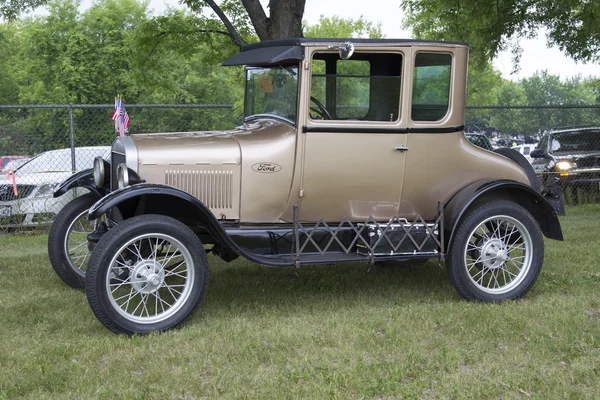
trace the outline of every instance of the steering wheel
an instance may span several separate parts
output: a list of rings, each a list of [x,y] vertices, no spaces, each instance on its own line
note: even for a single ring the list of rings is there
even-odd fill
[[[310,107],[310,110],[315,112],[320,118],[321,119],[327,119],[331,120],[333,119],[331,115],[323,104],[318,100],[315,97],[311,96],[310,99],[316,106],[316,108]]]

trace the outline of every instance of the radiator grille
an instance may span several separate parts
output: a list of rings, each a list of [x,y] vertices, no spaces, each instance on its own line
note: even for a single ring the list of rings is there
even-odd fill
[[[208,207],[214,209],[232,209],[233,171],[197,170],[167,170],[165,173],[165,183],[191,194]]]
[[[14,193],[13,184],[7,185],[0,185],[0,201],[12,201],[18,198],[24,198],[30,195],[34,189],[36,185],[27,185],[17,184],[17,190],[18,196],[15,196]]]

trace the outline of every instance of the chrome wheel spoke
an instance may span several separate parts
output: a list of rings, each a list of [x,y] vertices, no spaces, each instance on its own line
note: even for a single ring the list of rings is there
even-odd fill
[[[177,312],[189,297],[192,289],[194,274],[193,262],[190,253],[185,246],[176,239],[168,235],[155,233],[138,236],[125,243],[113,256],[106,278],[106,285],[110,300],[116,311],[129,320],[140,324],[153,323],[167,319]],[[128,275],[125,280],[118,276],[124,269]]]
[[[531,267],[532,261],[532,237],[521,222],[510,216],[502,215],[489,218],[483,221],[471,232],[470,237],[464,248],[464,266],[471,281],[482,291],[494,294],[505,293],[513,289],[522,282]]]

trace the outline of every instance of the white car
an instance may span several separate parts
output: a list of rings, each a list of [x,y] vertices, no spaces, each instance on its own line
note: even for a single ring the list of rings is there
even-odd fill
[[[53,197],[54,189],[70,175],[81,170],[91,168],[94,158],[98,156],[108,159],[111,147],[101,146],[96,147],[83,147],[75,148],[75,170],[73,170],[71,149],[62,149],[45,152],[31,159],[16,169],[13,176],[3,174],[0,178],[0,226],[27,226],[50,223],[57,213],[76,196],[83,194],[86,190],[71,191],[58,198]]]
[[[15,159],[8,162],[3,168],[1,172],[1,173],[5,174],[9,173],[10,170],[15,171],[21,166],[31,160],[31,158],[18,158],[20,159]]]

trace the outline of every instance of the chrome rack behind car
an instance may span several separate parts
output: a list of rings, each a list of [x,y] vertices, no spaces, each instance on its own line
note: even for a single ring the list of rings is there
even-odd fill
[[[419,214],[411,222],[397,216],[392,217],[386,222],[378,222],[374,217],[370,216],[362,223],[352,222],[346,216],[341,222],[333,224],[320,219],[316,223],[306,227],[298,220],[298,206],[293,206],[293,239],[291,256],[297,268],[302,264],[323,263],[342,260],[355,261],[367,259],[372,263],[376,260],[395,260],[444,257],[444,220],[443,207],[438,202],[438,213],[434,222],[427,223]]]

